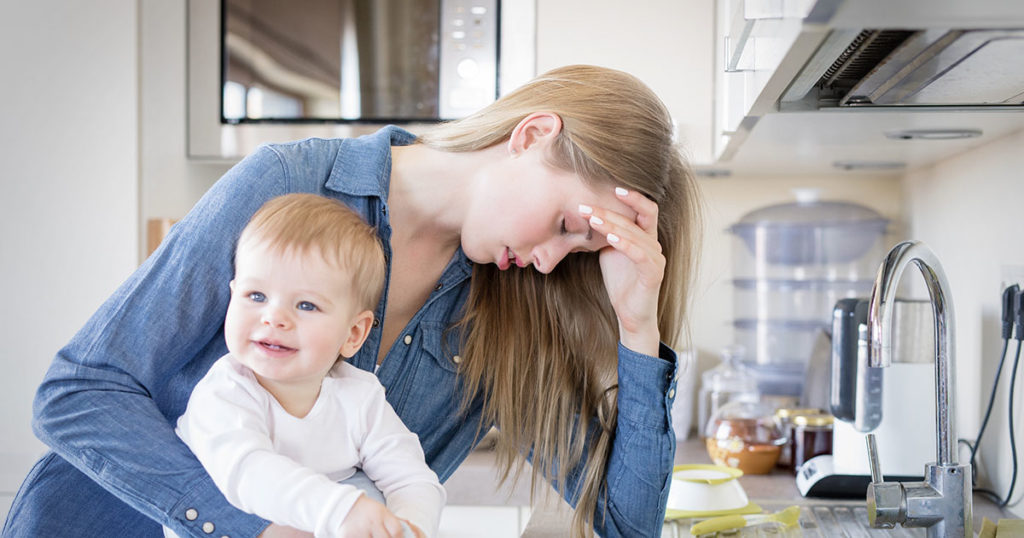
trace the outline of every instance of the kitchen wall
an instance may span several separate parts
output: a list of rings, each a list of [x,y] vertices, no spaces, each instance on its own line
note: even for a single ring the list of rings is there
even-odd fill
[[[30,426],[32,396],[53,356],[137,264],[138,216],[138,92],[136,0],[97,0],[90,2],[5,2],[0,19],[0,180],[0,294],[5,305],[0,311],[0,410],[0,520],[5,516],[12,496],[34,460],[46,449],[32,434]]]
[[[1021,208],[1024,203],[1024,182],[1020,173],[1024,168],[1024,132],[1018,132],[966,153],[952,157],[925,169],[913,171],[904,178],[904,196],[911,235],[926,242],[941,260],[951,286],[956,318],[957,380],[961,394],[957,401],[972,403],[958,413],[959,436],[974,440],[992,385],[1001,350],[1000,317],[1000,298],[1003,280],[1011,277],[1017,283],[1024,284],[1024,218]],[[1011,340],[1010,351],[992,416],[983,440],[981,454],[985,474],[991,479],[994,490],[1004,496],[1009,486],[1012,463],[1007,426],[1008,382],[1016,342]],[[1015,429],[1018,434],[1018,464],[1024,467],[1024,414],[1019,393],[1024,387],[1018,370]],[[1024,489],[1023,471],[1015,488],[1017,500]],[[1022,517],[1024,509],[1018,504],[1016,514]]]

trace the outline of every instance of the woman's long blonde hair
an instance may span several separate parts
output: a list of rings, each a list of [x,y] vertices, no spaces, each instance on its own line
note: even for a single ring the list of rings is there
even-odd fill
[[[468,399],[483,394],[485,420],[493,421],[501,431],[497,448],[503,471],[502,480],[521,476],[523,455],[532,454],[532,485],[537,486],[541,477],[558,485],[561,493],[577,503],[572,529],[577,536],[592,532],[596,506],[603,490],[617,419],[617,321],[605,290],[596,253],[569,254],[548,276],[529,268],[500,272],[494,264],[475,264],[465,314],[459,325],[463,330],[460,373]],[[665,106],[647,86],[631,75],[602,67],[576,65],[551,70],[467,118],[439,125],[419,138],[419,142],[436,149],[458,152],[481,150],[508,140],[516,124],[537,110],[556,113],[562,119],[562,130],[548,157],[551,165],[575,173],[590,185],[620,186],[641,192],[659,205],[658,236],[667,263],[659,297],[658,322],[662,340],[671,345],[679,345],[700,237],[700,203],[695,178],[673,142],[673,123]],[[578,488],[566,492],[566,475],[583,462]]]

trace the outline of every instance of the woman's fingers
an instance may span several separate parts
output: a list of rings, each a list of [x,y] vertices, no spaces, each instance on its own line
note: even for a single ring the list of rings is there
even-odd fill
[[[652,278],[659,279],[663,273],[665,262],[660,243],[650,234],[639,228],[637,224],[614,212],[603,212],[604,218],[597,214],[597,208],[590,219],[590,227],[605,237],[611,247],[622,253],[636,265],[639,272]]]
[[[657,233],[658,205],[655,202],[638,192],[625,189],[621,187],[615,187],[615,195],[628,206],[637,212],[636,223],[640,228],[656,237]]]
[[[660,253],[662,249],[660,244],[657,240],[656,233],[657,226],[655,221],[653,232],[644,230],[637,221],[650,219],[650,213],[639,213],[634,220],[617,212],[598,207],[586,209],[590,212],[581,211],[581,215],[588,218],[590,226],[593,230],[605,236],[609,244],[614,246],[615,242],[624,240],[631,244],[655,253]]]

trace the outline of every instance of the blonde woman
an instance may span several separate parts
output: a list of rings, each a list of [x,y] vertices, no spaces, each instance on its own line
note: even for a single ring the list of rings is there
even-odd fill
[[[499,449],[507,476],[516,476],[524,457],[532,461],[533,478],[551,482],[575,508],[574,531],[605,536],[657,536],[660,532],[675,448],[669,417],[678,363],[671,347],[680,335],[697,247],[699,202],[694,180],[672,142],[672,122],[664,106],[648,88],[629,74],[593,66],[569,66],[548,72],[468,118],[436,127],[419,138],[393,126],[359,139],[311,140],[262,147],[229,171],[173,230],[158,251],[113,295],[55,359],[37,395],[34,430],[53,449],[31,471],[13,504],[3,536],[159,536],[161,523],[200,536],[302,536],[237,510],[227,503],[172,428],[193,386],[225,349],[221,323],[229,298],[233,243],[248,219],[267,199],[290,192],[311,192],[343,201],[379,231],[389,268],[385,290],[366,344],[348,362],[378,376],[395,411],[420,440],[428,464],[444,482],[492,424],[501,430]]]

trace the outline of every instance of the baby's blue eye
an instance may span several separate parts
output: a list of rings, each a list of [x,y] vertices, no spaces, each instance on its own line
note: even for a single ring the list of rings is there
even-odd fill
[[[265,302],[266,298],[264,294],[260,292],[251,292],[247,295],[249,299],[254,302],[260,303]]]
[[[307,301],[303,301],[297,304],[297,309],[304,311],[310,311],[310,312],[318,310],[318,307],[314,304]]]

